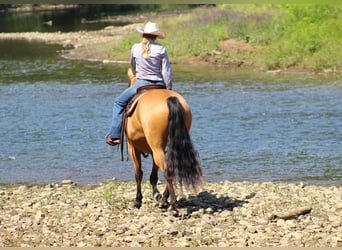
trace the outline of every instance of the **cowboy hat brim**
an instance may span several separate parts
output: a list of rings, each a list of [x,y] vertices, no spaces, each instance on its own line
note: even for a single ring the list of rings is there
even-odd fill
[[[155,35],[160,38],[163,39],[165,38],[165,33],[161,31],[145,32],[143,27],[139,27],[138,26],[137,31],[143,34],[148,34]]]

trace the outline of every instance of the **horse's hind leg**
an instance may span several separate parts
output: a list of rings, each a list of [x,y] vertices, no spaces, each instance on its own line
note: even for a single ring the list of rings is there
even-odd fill
[[[138,152],[132,148],[130,147],[132,159],[134,165],[135,171],[135,176],[137,187],[136,198],[134,204],[134,205],[136,208],[140,208],[142,204],[142,198],[143,198],[141,190],[141,184],[143,176],[143,174],[141,166],[141,157],[140,152]]]
[[[141,190],[141,183],[143,174],[141,170],[141,169],[136,172],[135,177],[137,185],[137,190],[136,197],[134,205],[136,208],[140,208],[142,204],[142,198],[143,198]]]
[[[172,180],[168,180],[167,183],[167,189],[168,191],[165,190],[164,196],[166,192],[170,195],[171,213],[172,211],[173,215],[177,216],[178,214],[177,206],[177,202],[175,193],[174,189],[173,182]]]
[[[157,187],[158,179],[158,167],[154,162],[153,165],[152,171],[150,177],[150,182],[152,186],[152,192],[153,199],[157,202],[159,202],[160,201],[162,197]]]
[[[168,205],[168,201],[167,201],[170,195],[169,188],[168,189],[168,184],[167,184],[161,200],[161,206],[165,208],[167,208],[169,204]]]
[[[151,175],[151,183],[153,190],[153,198],[158,202],[160,207],[163,208],[167,208],[168,206],[167,200],[169,195],[167,190],[169,189],[167,187],[164,193],[162,197],[157,188],[158,175],[157,175],[159,167],[163,171],[164,169],[164,164],[165,160],[164,156],[164,152],[161,146],[157,144],[152,144],[154,143],[150,142],[150,145],[155,145],[151,148],[155,149],[153,151],[153,169]],[[150,137],[153,138],[155,137]]]

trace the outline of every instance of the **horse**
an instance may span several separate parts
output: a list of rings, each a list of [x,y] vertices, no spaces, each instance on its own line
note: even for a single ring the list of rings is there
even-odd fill
[[[171,211],[178,215],[177,207],[177,203],[174,186],[176,182],[190,190],[197,191],[199,186],[203,183],[203,178],[201,162],[198,153],[193,144],[189,134],[192,121],[192,115],[191,110],[185,99],[176,91],[164,89],[151,89],[144,92],[139,98],[132,114],[127,116],[126,124],[123,128],[126,139],[128,151],[132,159],[135,171],[135,178],[137,186],[136,195],[134,204],[136,208],[140,208],[142,204],[142,198],[141,185],[143,174],[142,170],[141,155],[147,153],[151,155],[153,160],[153,164],[150,179],[150,183],[152,187],[152,194],[155,201],[159,203],[160,207],[167,208],[170,204]],[[163,172],[166,183],[165,191],[161,195],[157,187],[158,177],[158,168]],[[136,82],[136,78],[131,68],[129,68],[127,73],[130,80],[129,87]],[[167,202],[170,196],[170,203]]]

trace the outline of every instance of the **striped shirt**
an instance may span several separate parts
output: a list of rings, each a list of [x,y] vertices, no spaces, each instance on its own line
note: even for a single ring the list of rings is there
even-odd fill
[[[134,44],[131,50],[131,58],[130,60],[132,68],[136,73],[136,77],[139,79],[154,81],[161,81],[165,83],[167,89],[172,89],[172,71],[170,63],[167,52],[164,46],[150,39],[150,47],[149,58],[144,58],[142,54],[142,43]]]

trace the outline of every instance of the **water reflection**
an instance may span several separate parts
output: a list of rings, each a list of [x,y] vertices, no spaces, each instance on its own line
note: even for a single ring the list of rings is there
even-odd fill
[[[94,20],[102,19],[105,16],[122,14],[118,8],[119,5],[103,6],[102,12],[95,8],[73,8],[61,10],[22,12],[0,13],[0,32],[59,32],[57,31],[66,32],[85,30],[98,30],[110,25],[119,26],[130,24],[126,22],[117,22],[109,21],[94,22]]]

